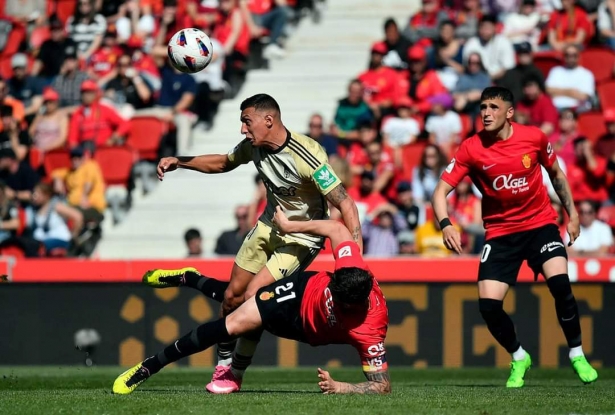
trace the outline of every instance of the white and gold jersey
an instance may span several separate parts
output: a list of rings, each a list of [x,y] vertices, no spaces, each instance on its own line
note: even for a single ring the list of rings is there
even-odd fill
[[[300,220],[327,219],[329,214],[327,203],[324,196],[342,183],[329,164],[326,152],[316,141],[304,135],[293,132],[287,130],[288,134],[285,142],[281,147],[275,150],[270,150],[260,147],[254,147],[249,140],[244,140],[228,153],[228,158],[231,164],[235,166],[248,163],[253,161],[267,189],[267,206],[259,220],[268,225],[273,227],[272,221],[275,210],[275,206],[279,205],[290,220]],[[293,233],[285,236],[289,239],[304,245],[315,248],[320,246],[323,238],[312,235]]]

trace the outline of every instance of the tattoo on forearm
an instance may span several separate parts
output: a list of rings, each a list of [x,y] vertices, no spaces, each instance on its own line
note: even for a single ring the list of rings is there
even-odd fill
[[[552,184],[554,189],[567,213],[570,214],[574,206],[574,202],[570,193],[566,180],[557,176],[552,179]]]
[[[361,230],[360,226],[356,226],[353,230],[352,233],[352,237],[354,241],[358,243],[360,239],[361,235]]]
[[[390,377],[388,372],[379,372],[375,373],[364,373],[369,382],[358,383],[360,384],[341,383],[341,393],[373,394],[379,394],[390,393],[391,389],[390,382]]]
[[[347,193],[344,187],[340,184],[341,185],[336,186],[332,191],[328,193],[326,197],[328,201],[338,208],[343,200],[347,199],[348,197]]]

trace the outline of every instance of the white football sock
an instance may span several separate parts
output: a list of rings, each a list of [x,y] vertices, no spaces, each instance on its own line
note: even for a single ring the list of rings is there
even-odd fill
[[[234,376],[239,379],[242,379],[246,369],[251,364],[252,358],[255,353],[259,341],[243,338],[239,338],[238,340],[233,354],[231,366],[231,370]]]
[[[519,347],[516,351],[512,353],[512,356],[513,360],[518,361],[525,359],[527,353],[526,352],[520,345]]]
[[[570,349],[569,354],[569,358],[572,359],[576,357],[583,356],[584,356],[584,353],[582,349],[582,346],[578,346]]]
[[[228,358],[222,359],[218,359],[218,361],[217,365],[220,366],[230,366],[232,362],[232,357]]]

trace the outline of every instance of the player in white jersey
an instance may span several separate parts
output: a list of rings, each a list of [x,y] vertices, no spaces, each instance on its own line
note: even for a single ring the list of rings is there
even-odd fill
[[[246,138],[227,154],[163,158],[158,164],[158,176],[161,181],[165,173],[180,168],[194,170],[204,173],[224,173],[253,161],[267,189],[267,207],[255,226],[247,235],[236,257],[222,307],[222,314],[227,315],[255,293],[260,288],[292,274],[303,270],[311,263],[322,247],[322,238],[300,233],[281,235],[275,228],[272,221],[276,206],[281,206],[289,220],[327,219],[329,214],[327,200],[340,210],[345,224],[358,244],[362,247],[362,237],[358,213],[355,203],[347,194],[341,182],[329,164],[326,152],[316,141],[306,136],[289,131],[282,122],[279,105],[270,95],[256,94],[241,103],[241,132]],[[232,354],[234,344],[219,344],[218,349],[218,364],[211,383],[206,388],[213,393],[229,393],[240,389],[241,379],[235,379],[230,370],[231,359],[235,373],[242,372],[249,365],[260,335],[250,339],[241,338]]]

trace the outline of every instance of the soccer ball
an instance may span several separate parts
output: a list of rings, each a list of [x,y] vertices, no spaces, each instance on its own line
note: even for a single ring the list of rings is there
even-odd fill
[[[174,34],[168,44],[168,56],[173,66],[178,70],[185,73],[195,73],[204,69],[211,61],[213,54],[213,47],[211,41],[207,35],[200,30],[195,28],[187,28],[181,30]]]

